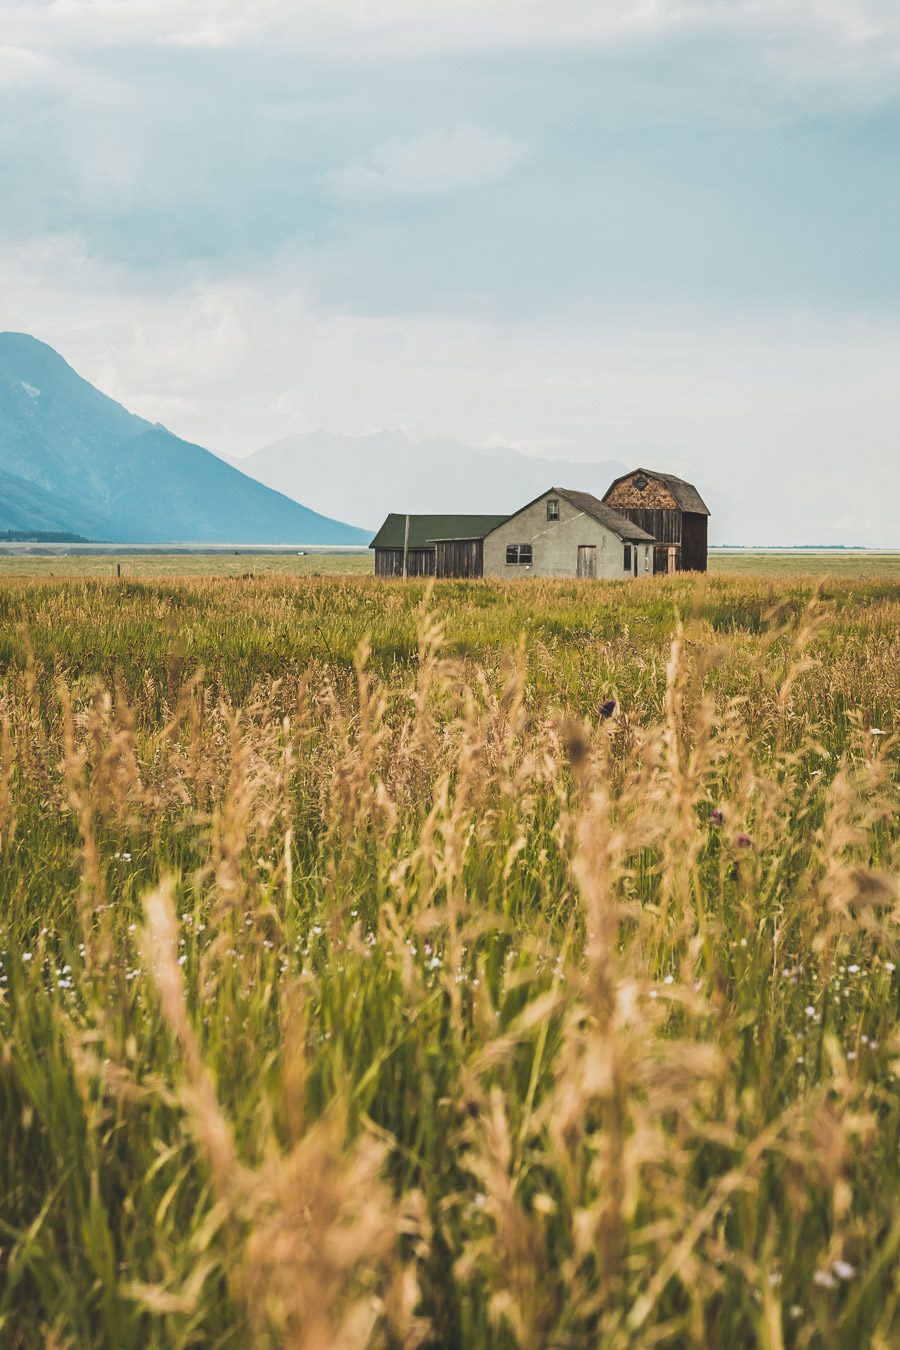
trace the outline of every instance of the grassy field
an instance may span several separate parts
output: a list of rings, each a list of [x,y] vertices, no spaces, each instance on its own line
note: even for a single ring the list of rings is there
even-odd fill
[[[12,1347],[499,1347],[890,1347],[900,1339],[900,1014],[896,711],[900,689],[900,590],[895,576],[654,578],[629,583],[412,584],[266,574],[256,557],[231,577],[7,578],[0,588],[0,1345]]]
[[[117,565],[125,579],[182,576],[255,577],[270,574],[301,577],[372,575],[374,556],[370,553],[237,553],[191,551],[167,553],[62,555],[44,556],[0,552],[0,577],[28,577],[38,579],[53,577],[115,577]],[[710,553],[710,571],[716,575],[772,576],[796,579],[805,577],[892,578],[900,582],[900,551],[881,551],[744,550]]]

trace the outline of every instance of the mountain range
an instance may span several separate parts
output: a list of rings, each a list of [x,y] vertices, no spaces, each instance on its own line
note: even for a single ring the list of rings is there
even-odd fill
[[[397,429],[357,437],[318,430],[286,437],[240,459],[209,451],[135,415],[82,379],[54,349],[24,333],[0,333],[0,532],[65,532],[104,542],[364,545],[389,512],[507,513],[515,510],[554,484],[602,496],[613,479],[638,463],[607,459],[588,462],[542,458],[507,448],[479,448],[439,437],[414,441]],[[724,453],[710,470],[658,462],[651,451],[641,456],[645,468],[674,470],[695,481],[711,511],[710,542],[714,544],[862,546],[881,543],[887,527],[852,529],[822,519],[804,496],[749,491],[745,465]],[[743,488],[735,475],[744,471]]]
[[[724,453],[713,468],[659,461],[651,449],[626,462],[606,458],[588,462],[531,456],[511,448],[478,448],[441,437],[414,441],[397,429],[354,437],[320,430],[286,437],[231,463],[272,488],[302,500],[316,509],[376,529],[389,512],[510,513],[552,486],[575,488],[602,498],[614,478],[637,466],[674,472],[695,482],[711,511],[710,542],[715,545],[866,547],[880,542],[875,530],[845,528],[821,519],[806,498],[748,489],[745,464]]]
[[[83,379],[52,348],[24,333],[0,332],[0,530],[69,531],[97,541],[142,542],[348,544],[367,543],[372,533],[323,515],[262,484],[209,451],[131,413]]]
[[[614,478],[626,472],[628,466],[614,459],[585,463],[529,456],[511,448],[483,449],[441,437],[412,441],[401,431],[385,431],[358,437],[320,431],[288,436],[241,459],[228,460],[258,480],[290,496],[314,503],[317,509],[376,529],[389,512],[510,513],[555,484],[572,486],[602,497]]]

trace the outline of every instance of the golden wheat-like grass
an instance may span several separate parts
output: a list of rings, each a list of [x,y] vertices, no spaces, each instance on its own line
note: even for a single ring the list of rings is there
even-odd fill
[[[391,1347],[396,1346],[890,1346],[898,1338],[898,840],[893,718],[898,682],[898,596],[878,583],[824,587],[683,578],[615,585],[414,586],[275,580],[8,587],[0,608],[8,623],[0,692],[0,1124],[0,1343],[12,1345]]]

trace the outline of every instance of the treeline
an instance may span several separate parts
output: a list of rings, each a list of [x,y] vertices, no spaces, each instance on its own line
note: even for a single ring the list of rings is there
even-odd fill
[[[0,532],[0,542],[69,543],[81,544],[90,542],[87,538],[76,533],[32,530],[7,530]]]

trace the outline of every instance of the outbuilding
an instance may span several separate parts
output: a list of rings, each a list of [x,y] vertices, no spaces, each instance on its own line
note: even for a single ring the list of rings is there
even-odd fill
[[[616,479],[602,498],[605,505],[624,515],[655,538],[653,572],[707,571],[709,511],[695,486],[674,475],[643,469],[636,469]]]
[[[406,574],[411,577],[425,577],[482,576],[482,541],[487,532],[506,519],[503,515],[476,515],[415,514],[390,513],[369,545],[375,552],[375,575],[381,577],[402,577],[404,573],[404,550],[407,558]]]
[[[540,577],[622,578],[649,574],[653,566],[654,538],[649,532],[591,494],[562,488],[551,488],[489,531],[483,539],[483,575],[514,578],[529,575]]]

